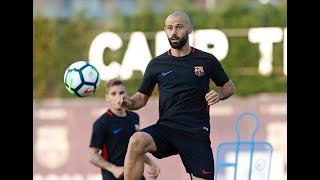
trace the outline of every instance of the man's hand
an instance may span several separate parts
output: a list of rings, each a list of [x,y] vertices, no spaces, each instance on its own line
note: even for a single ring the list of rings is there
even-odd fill
[[[213,105],[218,102],[219,102],[221,98],[220,99],[220,94],[216,91],[214,90],[212,90],[205,95],[205,98],[208,103],[208,105]]]
[[[132,106],[132,102],[129,97],[125,94],[121,94],[123,95],[118,96],[117,100],[115,102],[116,107],[123,108],[127,109],[125,108]]]
[[[118,179],[121,178],[123,178],[124,174],[124,167],[122,166],[117,166],[113,168],[112,171],[113,176]]]
[[[160,172],[160,168],[154,163],[152,163],[152,165],[150,167],[150,171],[148,171],[149,177],[151,179],[156,179],[158,176]]]

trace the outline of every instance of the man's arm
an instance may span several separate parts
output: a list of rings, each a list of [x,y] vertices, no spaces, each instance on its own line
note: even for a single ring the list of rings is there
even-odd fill
[[[127,95],[123,94],[120,96],[119,97],[117,101],[116,100],[116,105],[122,108],[124,108],[130,110],[135,110],[140,109],[140,108],[145,106],[149,98],[150,97],[142,93],[138,92],[130,98]]]
[[[114,177],[118,178],[123,176],[124,175],[124,171],[123,167],[119,167],[109,162],[104,160],[102,156],[100,154],[100,149],[91,147],[89,147],[88,156],[89,154],[89,159],[90,163],[91,163],[96,166],[104,169],[110,172],[114,175]]]
[[[234,83],[230,80],[222,86],[218,91],[211,90],[211,91],[207,93],[205,97],[207,102],[208,102],[208,105],[212,105],[220,101],[220,100],[224,100],[228,98],[234,94],[235,88]]]
[[[146,154],[144,154],[144,162],[150,166],[150,171],[148,172],[149,176],[149,178],[154,179],[156,179],[158,176],[160,172],[160,169],[150,157]]]
[[[224,100],[228,98],[234,94],[235,88],[234,84],[230,79],[228,82],[224,84],[218,92],[219,96],[220,101],[221,100]]]

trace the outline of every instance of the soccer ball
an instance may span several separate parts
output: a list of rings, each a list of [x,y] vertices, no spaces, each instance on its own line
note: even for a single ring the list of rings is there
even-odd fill
[[[95,67],[91,64],[89,62],[83,61],[77,61],[70,65],[66,70],[64,74],[64,84],[67,90],[72,94],[79,97],[85,97],[94,94],[99,86],[100,82],[100,77],[99,73]]]

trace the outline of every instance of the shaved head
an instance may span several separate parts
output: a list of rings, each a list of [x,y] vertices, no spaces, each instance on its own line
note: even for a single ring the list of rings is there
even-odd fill
[[[184,19],[185,23],[185,24],[190,25],[190,20],[187,14],[183,12],[174,12],[170,14],[167,18],[165,22],[167,23],[168,20],[174,17],[182,17]]]
[[[189,50],[189,46],[188,40],[189,42],[189,37],[188,37],[192,32],[192,25],[190,24],[190,20],[187,14],[183,12],[182,12],[177,11],[172,13],[166,18],[165,25],[164,29],[166,33],[170,44],[173,49],[179,49],[179,50],[183,47],[187,47],[188,51]],[[187,46],[184,45],[188,44]]]

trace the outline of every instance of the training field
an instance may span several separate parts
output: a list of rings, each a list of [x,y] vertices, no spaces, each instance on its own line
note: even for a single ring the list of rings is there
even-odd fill
[[[87,154],[92,124],[99,115],[106,110],[107,106],[103,99],[77,98],[72,98],[67,100],[54,99],[39,101],[34,101],[33,110],[33,170],[34,180],[101,180],[99,169],[89,163]],[[235,120],[242,112],[251,112],[256,114],[259,118],[259,124],[258,129],[254,137],[254,141],[267,142],[273,146],[273,154],[272,158],[270,180],[285,180],[287,172],[287,98],[286,94],[262,94],[244,98],[233,97],[225,101],[222,101],[210,108],[211,114],[211,136],[212,146],[215,156],[219,144],[226,142],[233,142],[237,140],[237,135],[235,131]],[[191,179],[185,171],[179,156],[173,156],[168,158],[159,160],[155,159],[161,169],[159,180],[184,180]],[[158,114],[158,97],[152,97],[144,108],[136,111],[140,116],[141,128],[148,126],[156,122]],[[242,139],[246,140],[251,138],[253,130],[256,126],[255,121],[249,118],[240,122],[238,127]],[[226,180],[231,179],[226,177],[222,177],[218,180]],[[256,180],[265,180],[265,178],[255,179]],[[147,165],[145,170],[148,170]]]

